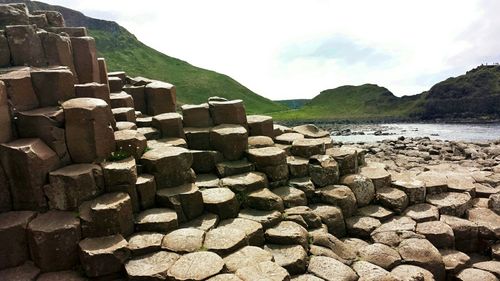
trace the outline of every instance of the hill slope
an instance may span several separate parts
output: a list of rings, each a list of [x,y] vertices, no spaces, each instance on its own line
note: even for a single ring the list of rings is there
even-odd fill
[[[189,103],[203,103],[211,96],[221,96],[231,99],[243,99],[248,113],[265,113],[283,110],[288,108],[258,95],[228,76],[212,71],[196,67],[184,61],[168,56],[149,47],[137,40],[135,36],[119,25],[114,22],[90,18],[81,13],[64,7],[51,5],[37,1],[15,0],[0,0],[0,3],[17,3],[22,2],[27,4],[30,10],[56,10],[62,13],[68,26],[84,26],[88,28],[91,36],[95,38],[99,55],[105,57],[110,71],[122,70],[133,76],[141,76],[166,81],[177,86],[178,103],[182,104]]]
[[[297,110],[291,110],[272,114],[279,119],[296,119],[313,120],[322,119],[326,120],[343,119],[355,119],[359,120],[368,119],[378,119],[405,118],[409,116],[412,106],[417,102],[418,98],[412,97],[399,98],[395,96],[387,89],[373,84],[366,84],[359,86],[343,86],[336,88],[323,91],[317,96],[307,103],[301,108]]]

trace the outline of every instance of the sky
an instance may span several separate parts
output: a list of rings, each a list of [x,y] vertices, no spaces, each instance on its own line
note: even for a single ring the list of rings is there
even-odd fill
[[[386,87],[397,96],[418,94],[429,89],[432,85],[449,77],[460,75],[480,64],[500,62],[500,1],[496,0],[343,0],[141,0],[39,0],[78,10],[91,17],[115,21],[130,31],[142,42],[166,54],[186,61],[196,66],[227,74],[258,94],[274,100],[285,99],[312,98],[321,91],[344,85],[357,85],[371,83]]]

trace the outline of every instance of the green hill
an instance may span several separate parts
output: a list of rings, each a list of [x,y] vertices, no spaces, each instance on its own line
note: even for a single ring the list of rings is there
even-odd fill
[[[231,99],[241,99],[245,101],[245,105],[248,113],[265,113],[286,110],[286,106],[276,103],[253,92],[230,77],[226,75],[194,66],[184,61],[168,56],[149,47],[137,40],[135,36],[115,22],[90,18],[77,11],[36,1],[16,0],[0,0],[0,3],[26,3],[30,10],[56,10],[62,13],[66,21],[67,26],[84,26],[88,28],[91,36],[95,38],[99,55],[106,58],[109,71],[124,70],[129,76],[142,76],[169,82],[177,86],[177,96],[179,104],[206,102],[209,96],[221,96]]]
[[[411,110],[418,101],[418,97],[411,97],[399,98],[395,96],[387,89],[373,84],[365,84],[360,86],[343,86],[336,88],[323,91],[317,96],[307,103],[302,108],[295,110],[290,110],[273,114],[277,119],[296,120],[349,120],[354,119],[358,120],[371,119],[381,119],[406,118],[410,116]]]

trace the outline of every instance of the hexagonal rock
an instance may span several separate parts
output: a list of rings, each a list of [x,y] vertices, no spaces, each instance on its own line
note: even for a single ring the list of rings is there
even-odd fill
[[[63,210],[74,210],[78,208],[83,201],[92,199],[104,190],[104,180],[102,174],[102,170],[99,165],[91,164],[74,164],[62,168],[49,173],[49,177],[50,185],[44,186],[44,193],[48,198],[49,208]]]
[[[216,166],[217,174],[221,177],[227,177],[235,175],[247,173],[252,172],[256,169],[255,168],[254,164],[250,162],[245,158],[244,159],[235,161],[228,161],[217,163]]]
[[[301,190],[305,193],[307,198],[311,198],[315,196],[315,187],[313,183],[310,178],[306,177],[302,178],[300,178],[290,179],[288,183],[289,186],[294,187]]]
[[[423,181],[426,187],[426,191],[427,195],[439,193],[446,192],[448,187],[447,184],[447,179],[445,174],[435,171],[428,171],[418,174],[416,177],[417,180]]]
[[[316,275],[308,274],[303,274],[301,275],[297,275],[290,279],[292,281],[324,281],[324,279],[314,276]]]
[[[238,215],[238,218],[241,218],[251,220],[259,223],[262,224],[263,228],[267,229],[276,225],[280,222],[282,221],[282,216],[280,212],[278,211],[267,211],[251,209],[245,208],[246,209],[242,209]]]
[[[37,10],[38,11],[33,11],[32,14],[37,15],[38,15],[42,14],[46,16],[48,24],[52,27],[64,27],[65,25],[65,21],[62,14],[61,13],[57,11],[53,11]]]
[[[161,149],[153,149],[144,153],[141,158],[141,162],[144,170],[155,177],[158,189],[177,186],[185,183],[188,178],[187,174],[192,164],[193,158],[192,154],[187,149],[179,147],[165,147]]]
[[[216,228],[211,230],[206,233],[204,242],[203,247],[210,251],[214,252],[222,256],[228,255],[245,246],[248,245],[248,238],[243,230],[227,227],[223,227],[221,228]]]
[[[4,270],[0,270],[0,280],[35,280],[35,278],[39,275],[40,271],[40,269],[35,266],[31,261],[27,261],[27,262],[19,266],[5,269]]]
[[[418,223],[416,228],[416,232],[425,236],[427,240],[428,240],[437,248],[454,248],[454,240],[455,240],[452,228],[444,222],[438,221],[431,221],[429,222]]]
[[[136,159],[140,159],[145,150],[147,146],[147,141],[144,135],[136,130],[121,130],[115,132],[114,135],[116,143],[117,150],[122,151],[132,156]]]
[[[42,187],[46,182],[47,176],[49,172],[57,169],[60,164],[59,159],[54,151],[49,148],[44,142],[39,139],[18,139],[9,143],[1,144],[0,149],[0,158],[5,174],[9,180],[13,208],[19,210],[25,210],[29,209],[34,210],[43,209],[46,205],[46,201],[43,192]]]
[[[130,122],[135,123],[136,121],[135,111],[134,108],[130,107],[119,107],[117,108],[112,108],[112,114],[116,121],[123,122]]]
[[[237,193],[242,192],[247,193],[267,187],[268,185],[267,177],[263,174],[258,172],[250,172],[248,173],[240,174],[223,178],[222,178],[220,183],[221,187],[226,187]]]
[[[0,72],[0,78],[4,83],[7,96],[11,104],[11,107],[14,112],[27,110],[31,110],[39,107],[39,103],[35,93],[33,89],[31,79],[30,72],[30,68],[26,67],[16,67],[18,68],[7,69],[7,72]]]
[[[349,267],[341,262],[329,257],[317,256],[312,256],[309,263],[307,271],[317,276],[329,281],[339,280],[340,281],[354,281],[358,279],[357,274]]]
[[[283,281],[290,280],[290,276],[286,270],[275,263],[270,261],[266,261],[253,265],[252,265],[238,269],[235,274],[243,281],[262,280],[270,280]]]
[[[128,94],[125,92],[120,92],[116,93],[111,93],[110,96],[110,104],[111,108],[115,109],[118,108],[134,108],[134,102],[132,96]]]
[[[169,233],[164,237],[162,242],[161,247],[170,251],[178,253],[185,253],[198,251],[202,248],[205,235],[205,231],[199,229],[193,228],[180,228]]]
[[[498,214],[500,214],[500,193],[496,193],[489,196],[488,203],[488,208],[492,209],[492,210]]]
[[[288,221],[282,221],[277,225],[273,227],[266,230],[265,235],[266,242],[275,244],[288,245],[293,245],[295,244],[300,245],[307,249],[308,245],[308,233],[306,229],[300,225],[294,222]]]
[[[341,176],[351,174],[355,174],[358,172],[357,153],[356,149],[346,148],[341,147],[339,148],[332,148],[326,150],[326,154],[333,156],[333,157],[338,164],[339,168],[339,172]]]
[[[284,268],[291,274],[298,274],[306,272],[306,265],[307,253],[302,246],[298,245],[287,245],[267,244],[263,249],[267,251],[272,254],[272,257],[274,257],[274,261],[280,266]]]
[[[487,271],[482,270],[474,268],[466,268],[456,275],[456,280],[463,281],[472,281],[476,280],[493,281],[497,281],[498,279],[495,275]]]
[[[204,103],[199,105],[182,105],[181,107],[183,118],[183,123],[185,127],[211,127],[213,124],[213,122],[210,115],[208,103]]]
[[[124,264],[129,257],[130,251],[127,246],[127,242],[119,233],[118,235],[106,236],[95,238],[87,238],[79,242],[80,252],[80,261],[87,277],[96,277],[103,276],[119,272],[122,270]]]
[[[371,233],[372,240],[379,243],[385,244],[392,247],[396,247],[403,239],[412,238],[426,238],[422,235],[418,235],[414,233],[416,225],[416,222],[411,219],[407,217],[394,217],[380,226]]]
[[[111,93],[118,93],[122,91],[123,83],[123,81],[118,77],[114,77],[110,76],[109,78],[108,76],[108,81]]]
[[[377,205],[368,205],[366,206],[358,209],[356,213],[356,215],[363,216],[368,216],[379,219],[380,220],[386,220],[392,217],[394,214],[393,212],[381,206]]]
[[[346,219],[345,221],[348,234],[351,236],[363,238],[369,238],[372,231],[381,225],[380,220],[370,217],[355,216]]]
[[[479,262],[475,262],[473,265],[474,268],[480,269],[495,274],[497,277],[500,276],[500,261],[491,260],[487,260],[485,261]]]
[[[306,227],[310,229],[317,228],[321,227],[322,223],[321,219],[318,215],[314,213],[312,209],[306,206],[296,206],[298,207],[294,207],[286,209],[285,208],[284,215],[286,216],[287,220],[291,220],[292,218],[296,218],[300,217],[300,221],[306,222],[305,223]]]
[[[247,118],[243,101],[241,100],[234,100],[230,101],[209,101],[209,108],[212,119],[215,125],[226,124],[238,124],[243,125],[247,123]]]
[[[111,101],[110,98],[109,90],[106,84],[102,84],[94,82],[90,83],[80,84],[74,84],[75,90],[75,96],[78,98],[96,98],[101,99],[105,101],[106,101],[109,105]]]
[[[321,202],[331,205],[337,206],[341,208],[344,218],[352,216],[355,212],[357,208],[356,199],[354,194],[351,189],[346,186],[338,185],[330,185],[317,190]]]
[[[291,145],[295,140],[299,140],[304,139],[304,135],[298,133],[288,132],[290,133],[285,133],[280,135],[276,137],[275,138],[276,143],[283,144]]]
[[[242,158],[246,149],[248,145],[248,135],[247,131],[243,126],[237,125],[224,124],[212,128],[210,132],[210,142],[213,149],[217,150],[223,153],[224,157],[229,160],[237,160]]]
[[[200,280],[204,280],[219,273],[224,267],[224,262],[221,257],[214,253],[205,251],[198,251],[200,252],[191,253],[181,256],[168,271],[168,277],[172,280],[180,281],[187,280],[191,280],[195,281]]]
[[[219,219],[217,215],[210,213],[207,212],[196,218],[188,222],[181,224],[181,227],[186,228],[190,228],[188,227],[199,229],[205,231],[207,231],[216,227],[219,221]]]
[[[447,274],[458,273],[469,265],[470,257],[464,253],[456,250],[450,249],[439,249],[439,251],[443,259],[443,263],[444,263]]]
[[[392,182],[391,177],[391,176],[385,169],[377,167],[367,166],[366,167],[362,167],[360,170],[360,174],[365,176],[371,179],[373,184],[374,184],[376,190],[378,190],[378,188],[385,187],[390,187]]]
[[[283,187],[279,187],[272,190],[273,193],[279,196],[282,200],[285,208],[289,208],[299,206],[303,206],[307,205],[307,198],[304,192],[301,190],[294,187],[286,186],[281,186]]]
[[[75,69],[77,73],[78,81],[79,83],[100,82],[99,66],[97,60],[97,54],[95,42],[94,38],[90,37],[70,37],[71,40]]]
[[[164,233],[170,232],[178,227],[177,214],[176,212],[170,209],[162,208],[154,208],[143,211],[136,216],[135,227],[137,231],[146,231]]]
[[[13,211],[0,214],[0,240],[7,242],[0,244],[0,269],[17,266],[20,265],[29,259],[28,245],[26,233],[26,229],[29,222],[36,216],[36,212],[26,211]]]
[[[417,179],[410,174],[401,173],[391,177],[393,181],[391,186],[399,189],[403,191],[407,194],[410,205],[421,203],[425,202],[426,194],[426,187],[424,182]]]
[[[182,116],[177,113],[164,113],[159,115],[155,115],[152,120],[152,126],[157,129],[161,132],[161,136],[165,138],[168,137],[175,137],[184,138],[184,134],[182,120]]]
[[[136,130],[140,133],[144,135],[144,136],[148,141],[153,140],[158,140],[160,137],[160,133],[157,129],[150,127],[140,127]],[[136,120],[136,124],[139,125],[137,119]]]
[[[58,272],[52,272],[44,273],[38,276],[37,281],[86,281],[87,279],[80,273],[76,271],[60,271]]]
[[[375,189],[372,181],[368,178],[360,174],[354,174],[345,176],[340,179],[340,183],[349,187],[355,195],[357,204],[360,207],[368,205],[372,201],[375,196]]]
[[[477,224],[468,220],[452,216],[444,215],[440,216],[440,221],[444,222],[450,226],[453,230],[455,238],[455,249],[466,252],[476,252],[478,245],[478,239],[479,229]]]
[[[132,234],[134,230],[134,219],[131,200],[128,194],[121,192],[117,192],[115,193],[107,193],[98,197],[90,201],[87,201],[80,205],[79,211],[80,217],[82,220],[82,232],[84,237],[92,237],[110,235],[120,233],[127,237]]]
[[[135,123],[126,121],[120,121],[116,123],[116,129],[117,131],[130,130],[136,130],[137,132],[137,127]]]
[[[137,257],[128,261],[125,265],[125,269],[127,276],[129,280],[165,280],[167,277],[167,273],[171,266],[181,257],[177,254],[164,251],[159,251],[159,252],[148,254],[143,256]]]
[[[209,150],[211,149],[210,140],[210,133],[211,127],[198,128],[196,127],[185,127],[184,130],[185,137],[187,141],[187,144],[190,149],[203,150]]]
[[[162,245],[162,241],[165,235],[161,233],[147,232],[138,232],[128,238],[128,247],[131,252],[132,256],[136,257],[151,253],[156,252],[160,250]]]
[[[247,154],[249,161],[253,162],[259,166],[273,166],[286,163],[286,155],[285,151],[277,147],[265,147],[261,148],[253,148],[248,150]]]
[[[372,263],[364,261],[356,261],[358,262],[353,263],[352,267],[358,275],[363,280],[383,280],[392,281],[399,280],[391,274],[386,270]]]
[[[171,112],[175,112],[176,98],[176,90],[175,86],[168,83],[156,81],[151,83],[150,83],[145,86],[145,91],[147,106],[147,114],[153,116],[164,113]]]
[[[239,211],[239,203],[234,193],[228,188],[212,188],[210,189],[202,190],[203,202],[206,210],[213,213],[217,214],[221,219],[232,218],[237,216]]]
[[[469,207],[470,209],[471,201],[471,196],[467,193],[445,192],[447,193],[431,194],[427,195],[426,202],[436,206],[438,208],[441,215],[462,216]]]
[[[273,121],[272,117],[268,116],[260,115],[249,115],[248,114],[247,119],[249,130],[249,135],[252,136],[264,136],[273,137],[274,135]]]
[[[225,273],[223,274],[219,274],[209,279],[206,280],[208,281],[242,281],[241,279],[234,274],[230,273]]]
[[[115,149],[115,143],[112,125],[113,123],[111,110],[105,101],[100,99],[88,98],[77,98],[64,102],[62,106],[65,116],[65,123],[66,141],[71,158],[74,163],[90,163],[108,158]]]
[[[156,200],[158,205],[174,209],[177,213],[179,222],[183,222],[188,221],[197,217],[203,213],[203,198],[201,193],[197,187],[193,184],[186,184],[171,188],[166,188],[158,190],[156,194]]]
[[[159,139],[154,139],[148,140],[148,146],[152,149],[162,149],[168,147],[172,147],[188,148],[187,144],[185,139],[181,138],[163,138]]]
[[[2,16],[2,20],[0,24],[3,27],[9,25],[25,25],[29,24],[29,17],[27,8],[25,4],[11,4],[7,5],[2,5],[0,8],[0,12]]]
[[[250,148],[257,148],[270,147],[274,146],[274,143],[271,137],[263,136],[250,136],[248,140],[249,149]]]
[[[430,271],[434,276],[438,280],[443,280],[445,276],[445,270],[443,261],[441,256],[439,252],[428,240],[424,239],[417,239],[413,238],[411,239],[403,240],[398,247],[398,251],[405,263],[414,265],[419,266]]]
[[[277,210],[281,212],[284,210],[283,200],[277,195],[272,192],[268,188],[264,188],[259,190],[252,192],[248,194],[244,203],[248,207],[260,210],[265,210],[269,211],[273,210]]]
[[[50,211],[38,216],[29,223],[27,230],[29,246],[31,255],[36,265],[43,271],[55,271],[69,269],[78,263],[78,258],[77,245],[81,238],[80,220],[71,212],[54,211]]]
[[[273,261],[273,254],[260,248],[255,246],[245,246],[237,251],[225,257],[224,260],[226,267],[229,272],[235,272],[239,269],[249,266],[255,265],[261,262],[269,261]]]
[[[75,93],[73,81],[73,75],[69,69],[65,67],[59,67],[55,68],[42,68],[32,69],[31,72],[32,85],[37,96],[41,107],[52,106],[56,106],[65,101],[75,97]]]
[[[376,243],[364,247],[360,249],[359,254],[361,259],[369,262],[379,266],[387,270],[389,270],[393,268],[401,263],[401,258],[398,252],[392,248],[386,245],[378,243]]]
[[[313,212],[320,217],[322,222],[328,227],[328,232],[338,237],[342,237],[345,236],[346,232],[345,224],[343,215],[342,211],[339,207],[327,205],[323,205],[317,204],[319,205],[312,205],[310,206]]]
[[[218,188],[220,185],[220,180],[216,175],[212,174],[197,174],[195,185],[201,189],[202,191],[203,189]]]
[[[153,175],[146,174],[142,174],[138,176],[135,186],[138,196],[139,204],[142,209],[147,209],[155,205],[156,187],[156,183],[155,179]]]
[[[377,200],[381,205],[385,207],[393,210],[399,213],[403,212],[409,204],[408,197],[404,192],[398,189],[390,187],[381,187],[377,188],[376,195]]]
[[[417,204],[409,206],[406,210],[405,209],[404,215],[409,217],[419,223],[424,222],[430,221],[439,220],[439,212],[438,208],[430,204],[426,203],[420,203],[422,204]]]
[[[306,124],[304,125],[296,126],[292,128],[294,132],[299,133],[303,135],[308,138],[319,138],[328,137],[329,135],[328,131],[323,130],[312,124]]]
[[[487,239],[498,239],[500,236],[500,215],[496,213],[492,210],[485,208],[474,208],[467,211],[467,218],[468,220],[477,224],[479,228],[479,233],[480,237]]]
[[[309,160],[304,158],[292,156],[290,156],[286,159],[289,171],[289,174],[291,178],[299,178],[308,176],[308,168]]]
[[[256,221],[244,218],[236,218],[232,219],[228,219],[224,220],[219,223],[218,228],[224,228],[224,227],[236,229],[244,231],[246,236],[247,236],[249,245],[260,246],[264,244],[264,233],[262,224]]]
[[[311,254],[316,255],[320,255],[329,256],[334,258],[340,261],[345,264],[350,264],[357,259],[356,251],[352,246],[345,243],[340,240],[331,234],[323,232],[310,232],[310,239],[312,244],[310,250]],[[323,252],[320,254],[314,253],[316,252]]]
[[[404,264],[396,267],[391,271],[391,274],[397,278],[400,278],[396,280],[423,280],[425,281],[430,280],[428,281],[437,280],[434,275],[429,271],[421,267],[413,265]]]
[[[39,36],[36,32],[36,26],[32,25],[10,25],[5,27],[5,34],[8,40],[10,52],[11,52],[11,60],[14,65],[42,66],[46,64],[43,47]]]
[[[314,155],[321,154],[325,154],[325,146],[323,141],[314,139],[300,139],[293,141],[292,145],[291,150],[292,155],[301,157],[305,158],[309,158]]]

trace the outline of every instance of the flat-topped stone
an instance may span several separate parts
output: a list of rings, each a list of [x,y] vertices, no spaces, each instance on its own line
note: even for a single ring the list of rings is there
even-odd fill
[[[325,154],[325,146],[323,141],[314,139],[297,139],[299,140],[294,140],[292,143],[291,151],[292,155],[301,157],[305,158],[309,158],[314,155],[321,154]]]
[[[253,148],[248,150],[247,155],[249,161],[253,162],[257,165],[262,166],[272,166],[284,163],[286,162],[286,155],[285,151],[277,147],[265,147],[261,148]]]
[[[242,100],[222,101],[215,101],[213,100],[208,102],[209,106],[210,114],[212,118],[215,125],[226,124],[240,124],[242,125],[247,123],[247,118],[244,105]]]
[[[363,238],[366,238],[370,237],[371,232],[381,225],[380,221],[378,219],[370,217],[355,216],[345,219],[347,233],[351,236]]]
[[[426,198],[426,202],[435,206],[438,208],[441,215],[446,214],[444,215],[462,216],[465,212],[470,206],[471,202],[471,197],[468,193],[444,192],[446,193],[432,194],[428,194]]]
[[[157,191],[156,196],[156,200],[158,205],[166,207],[171,208],[177,212],[178,220],[182,222],[188,221],[197,217],[203,213],[203,200],[202,195],[198,188],[193,184],[185,184],[176,187],[168,188],[161,189]]]
[[[271,211],[269,210],[276,210],[282,212],[284,209],[284,205],[282,199],[277,195],[272,192],[267,188],[263,188],[249,193],[246,198],[244,203],[246,206],[254,209]]]
[[[174,85],[168,83],[157,81],[152,81],[145,86],[145,94],[146,100],[147,114],[153,116],[164,113],[171,112],[175,112],[176,104],[176,89]]]
[[[165,235],[161,233],[149,232],[138,232],[128,238],[128,247],[131,252],[132,256],[136,257],[151,253],[156,252],[160,250],[162,245],[162,241]]]
[[[272,254],[272,257],[274,257],[274,261],[280,266],[286,269],[289,273],[294,275],[297,274],[304,273],[306,270],[307,252],[302,246],[298,245],[285,245],[271,244],[267,244],[263,249],[267,251]]]
[[[294,222],[288,221],[282,221],[277,225],[273,227],[266,230],[265,235],[266,242],[275,244],[288,245],[300,245],[307,249],[308,241],[308,235],[307,230],[300,225]]]
[[[386,220],[390,218],[395,214],[391,211],[381,206],[377,205],[368,205],[366,206],[358,209],[357,211],[357,215],[364,216],[368,216],[381,220]]]
[[[214,149],[219,151],[223,154],[226,159],[231,160],[236,160],[241,159],[248,145],[248,132],[243,126],[239,125],[223,124],[212,128],[210,132],[210,141],[211,145]]]
[[[214,124],[210,115],[208,103],[204,103],[197,105],[182,105],[181,107],[183,118],[183,123],[185,127],[210,127]]]
[[[359,250],[359,255],[362,260],[372,263],[385,269],[390,270],[401,263],[401,258],[399,253],[394,249],[386,245],[379,243],[375,243],[364,247]]]
[[[237,229],[244,231],[246,236],[247,236],[249,245],[260,246],[264,244],[264,235],[263,226],[261,223],[254,220],[238,217],[240,218],[235,218],[223,220],[218,224],[218,228],[223,228],[225,227]]]
[[[294,131],[303,135],[307,137],[308,138],[321,138],[329,136],[329,134],[327,131],[323,130],[312,124],[304,124],[306,125],[302,125],[293,127],[293,131]]]
[[[279,196],[282,200],[285,208],[289,208],[299,206],[303,206],[307,205],[307,198],[304,192],[301,190],[294,187],[286,186],[282,186],[272,190],[272,192]]]
[[[353,174],[351,175],[345,176],[340,179],[340,183],[347,186],[351,189],[354,194],[356,198],[356,202],[359,207],[365,206],[371,203],[375,196],[375,188],[371,180],[367,177],[360,174]]]
[[[221,272],[224,266],[224,262],[222,258],[216,254],[211,252],[205,251],[198,251],[200,252],[191,253],[181,256],[168,271],[168,277],[172,280],[180,281],[187,280],[204,280],[213,276]],[[197,265],[194,268],[193,265]]]
[[[162,138],[171,137],[175,137],[184,138],[184,134],[182,120],[182,116],[177,113],[173,112],[171,113],[165,113],[154,116],[152,120],[152,126],[160,131]]]
[[[345,236],[346,232],[344,217],[342,211],[339,207],[321,204],[315,205],[309,205],[314,214],[320,217],[322,222],[327,226],[329,232],[337,237],[341,237]]]
[[[205,235],[205,231],[199,229],[193,228],[180,228],[169,233],[164,237],[161,243],[162,248],[173,252],[180,253],[185,253],[198,251],[202,248]]]
[[[167,273],[172,266],[180,257],[179,255],[174,253],[163,251],[158,252],[149,254],[131,259],[125,265],[125,270],[130,281],[131,280],[139,280],[143,279],[156,280],[164,280],[168,277]]]
[[[274,226],[279,223],[282,219],[282,214],[278,211],[264,211],[260,210],[250,209],[247,208],[240,211],[239,215],[238,213],[238,218],[248,219],[259,223],[262,224],[263,228],[266,229]]]
[[[252,265],[238,269],[235,274],[243,281],[262,280],[269,280],[284,281],[290,279],[290,275],[286,270],[275,263],[270,261],[266,261],[253,265]]]
[[[167,233],[177,228],[178,224],[177,213],[171,209],[163,208],[154,208],[152,209],[148,209],[139,213],[136,217],[135,223],[135,227],[137,231],[147,231],[152,232]]]
[[[251,172],[222,178],[220,183],[221,187],[226,187],[231,189],[232,191],[237,193],[240,192],[248,193],[259,189],[266,188],[268,185],[267,177],[263,174],[258,172]]]
[[[143,154],[140,161],[145,171],[151,174],[155,177],[158,188],[172,187],[186,183],[191,177],[189,170],[192,164],[193,158],[192,154],[187,149],[173,146],[168,146],[160,148],[154,149],[148,151]]]
[[[216,164],[216,166],[217,174],[221,177],[227,177],[235,175],[242,174],[250,172],[254,172],[255,168],[254,164],[250,162],[245,159],[242,160],[230,161],[221,162]]]
[[[269,116],[259,115],[248,115],[247,117],[247,121],[249,129],[249,135],[252,136],[265,136],[272,137],[274,136],[273,119],[273,118]]]
[[[218,215],[221,219],[232,218],[237,216],[239,209],[240,204],[236,198],[236,194],[228,188],[212,188],[201,191],[205,208],[207,210]]]
[[[453,248],[454,246],[455,239],[454,235],[453,230],[450,226],[445,223],[441,221],[431,221],[427,222],[418,223],[416,227],[416,232],[425,236],[427,240],[428,240],[437,248],[442,249],[449,248]]]
[[[276,144],[277,143],[282,144],[286,144],[290,145],[296,140],[304,139],[304,135],[302,134],[289,132],[289,133],[280,134],[279,136],[275,137]]]
[[[422,203],[418,204],[412,205],[405,209],[404,215],[409,217],[419,223],[421,222],[425,222],[430,221],[439,220],[439,212],[438,208],[433,205],[426,203]]]
[[[120,272],[122,269],[124,264],[130,255],[130,251],[127,246],[127,242],[119,233],[118,235],[106,236],[95,238],[87,238],[79,242],[80,252],[80,261],[87,277],[98,277]]]
[[[248,245],[248,240],[244,231],[238,229],[226,227],[216,228],[211,230],[206,233],[204,242],[203,246],[210,251],[212,251],[222,256],[228,255],[245,246]]]
[[[383,187],[390,187],[392,182],[390,173],[389,173],[384,169],[379,167],[367,166],[366,167],[362,167],[360,170],[360,174],[361,174],[371,179],[376,189]]]
[[[352,281],[358,280],[358,277],[354,271],[349,267],[341,262],[329,257],[317,256],[312,256],[308,266],[307,271],[313,274],[326,280]]]
[[[269,147],[274,146],[274,143],[271,137],[263,136],[250,136],[248,140],[249,149],[250,148],[256,148]]]
[[[317,190],[321,202],[331,205],[338,206],[342,211],[344,218],[352,216],[355,212],[357,208],[356,198],[354,194],[351,189],[346,186],[340,185],[331,185],[324,187]]]
[[[381,205],[385,207],[393,210],[396,212],[401,213],[405,210],[409,203],[408,197],[406,193],[396,188],[388,187],[379,187],[376,191],[376,196],[377,200]]]
[[[224,260],[226,267],[229,272],[235,272],[239,269],[249,266],[255,265],[261,262],[268,261],[273,261],[273,254],[259,247],[253,246],[245,246],[237,251],[225,257]]]
[[[122,130],[114,132],[115,142],[116,140],[116,146],[117,150],[122,151],[132,156],[136,159],[139,160],[144,152],[147,146],[147,140],[145,136],[141,133],[136,130],[125,129],[127,130]]]

